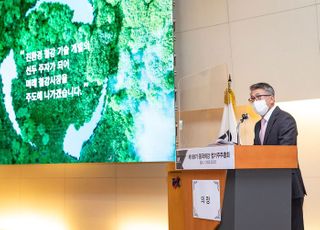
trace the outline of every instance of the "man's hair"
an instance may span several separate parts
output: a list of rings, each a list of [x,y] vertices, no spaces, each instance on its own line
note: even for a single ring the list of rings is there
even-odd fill
[[[257,83],[250,86],[250,91],[252,91],[258,89],[263,89],[269,93],[271,94],[269,95],[275,96],[275,92],[272,86],[267,83],[261,82],[259,83]]]

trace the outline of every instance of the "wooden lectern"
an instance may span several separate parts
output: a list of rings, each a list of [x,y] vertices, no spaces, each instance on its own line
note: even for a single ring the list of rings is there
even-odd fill
[[[168,188],[169,230],[211,230],[215,229],[224,230],[291,230],[291,169],[298,167],[297,160],[297,146],[234,146],[235,169],[185,170],[176,170],[174,162],[169,166],[168,175]],[[220,180],[220,201],[222,209],[222,222],[217,221],[193,218],[192,211],[192,180]],[[180,178],[180,182],[177,186],[172,184],[176,178]]]

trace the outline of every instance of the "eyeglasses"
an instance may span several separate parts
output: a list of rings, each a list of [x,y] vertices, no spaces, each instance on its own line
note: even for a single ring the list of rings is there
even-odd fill
[[[269,96],[273,96],[271,95],[255,95],[257,96],[253,96],[248,99],[249,102],[252,103],[257,100],[261,100],[262,97]]]

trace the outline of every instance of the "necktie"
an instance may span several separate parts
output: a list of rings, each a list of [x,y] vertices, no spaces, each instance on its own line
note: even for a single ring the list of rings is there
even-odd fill
[[[260,140],[261,144],[262,146],[263,144],[264,139],[267,123],[268,122],[264,119],[262,119],[261,122],[261,127],[259,135]]]

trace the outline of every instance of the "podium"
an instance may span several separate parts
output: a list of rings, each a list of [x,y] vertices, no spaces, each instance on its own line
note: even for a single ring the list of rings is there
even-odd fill
[[[176,165],[173,163],[169,165],[168,174],[168,200],[169,222],[169,230],[211,230],[215,229],[224,230],[291,230],[291,185],[292,169],[298,167],[297,154],[297,146],[234,146],[234,163],[233,167],[214,169],[189,169],[176,169]],[[192,180],[220,180],[220,188],[221,221],[210,220],[193,217],[192,184]]]

